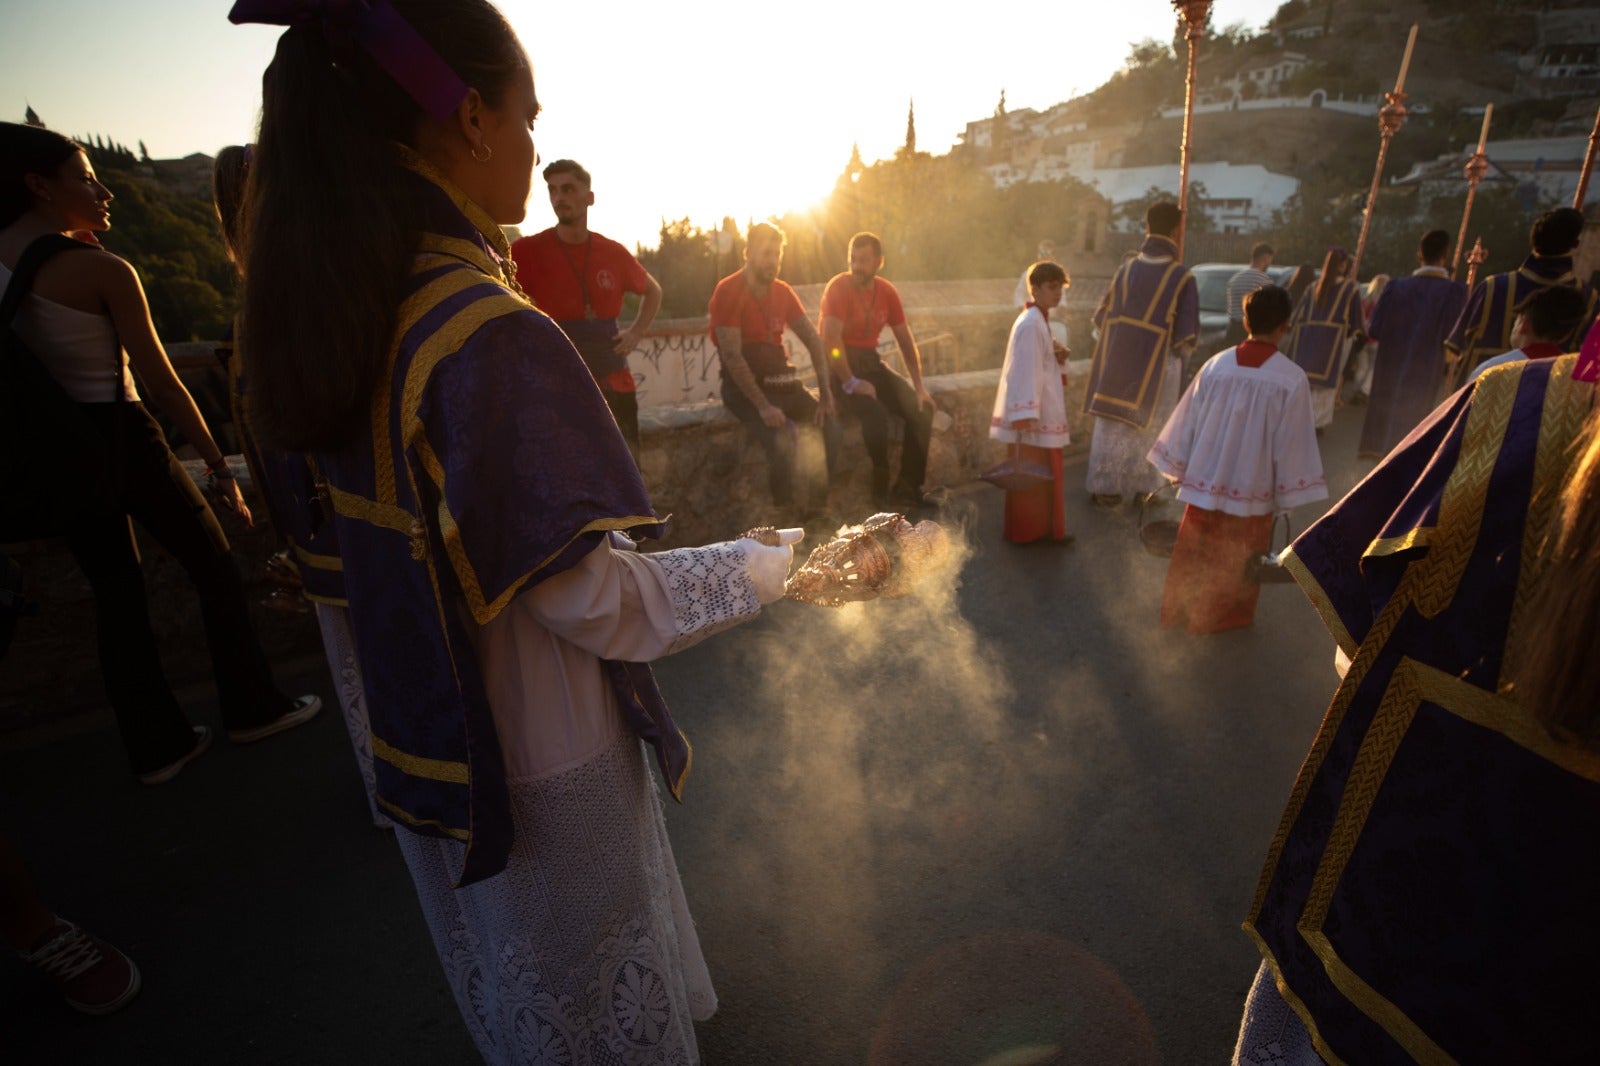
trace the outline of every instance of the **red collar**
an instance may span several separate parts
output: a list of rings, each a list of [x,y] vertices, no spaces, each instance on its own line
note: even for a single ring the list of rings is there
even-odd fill
[[[1239,366],[1253,369],[1261,367],[1279,349],[1273,342],[1248,339],[1239,344],[1235,351],[1236,361]]]
[[[1522,351],[1527,359],[1537,359],[1554,358],[1564,354],[1564,349],[1560,344],[1545,342],[1533,342],[1523,346]]]

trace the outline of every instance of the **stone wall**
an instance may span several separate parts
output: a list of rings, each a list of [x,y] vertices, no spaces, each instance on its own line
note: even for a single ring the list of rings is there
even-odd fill
[[[751,526],[788,518],[775,514],[769,500],[764,456],[740,424],[716,402],[646,410],[641,416],[641,468],[658,513],[673,516],[662,548],[732,538]],[[26,568],[29,594],[39,605],[39,615],[23,619],[0,674],[0,738],[15,730],[49,730],[62,713],[100,707],[104,700],[95,651],[93,598],[88,585],[59,540],[5,546]],[[989,439],[987,432],[999,375],[996,368],[928,377],[927,386],[951,421],[931,439],[928,486],[960,486],[1005,455],[1003,446]],[[142,533],[137,534],[149,591],[151,615],[161,647],[164,670],[175,688],[208,682],[211,668],[193,590],[176,562]],[[264,565],[278,545],[263,510],[250,530],[229,512],[220,516],[246,580],[253,613],[270,659],[320,655],[320,640],[313,614],[267,605],[274,587]],[[857,423],[846,420],[841,480],[831,499],[830,515],[839,521],[859,521],[871,513],[868,464]],[[1081,411],[1088,359],[1068,362],[1068,411],[1076,450],[1087,448],[1088,429]],[[234,456],[234,467],[251,497],[244,463]],[[203,477],[203,464],[194,460],[184,464],[194,478]]]
[[[641,412],[641,471],[659,513],[673,515],[665,546],[692,544],[734,536],[751,525],[791,519],[773,512],[767,487],[764,455],[744,429],[720,404],[708,403]],[[930,487],[964,485],[1004,455],[1004,447],[988,438],[988,429],[999,376],[999,368],[928,377],[927,385],[942,410],[951,416],[949,425],[932,436],[927,483]],[[858,520],[870,514],[870,466],[861,441],[859,425],[846,420],[840,478],[831,499],[831,513],[840,520]],[[1067,403],[1075,451],[1088,447],[1088,421],[1081,411],[1089,364],[1087,358],[1068,362]],[[902,423],[891,419],[892,433],[898,434]]]

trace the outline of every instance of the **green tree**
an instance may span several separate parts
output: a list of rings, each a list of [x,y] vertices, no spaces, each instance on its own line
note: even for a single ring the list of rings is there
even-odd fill
[[[167,341],[217,340],[233,317],[236,274],[224,251],[210,197],[183,194],[138,172],[139,158],[125,147],[98,135],[81,139],[98,175],[116,196],[112,206],[113,227],[101,239],[107,249],[129,261],[138,271],[144,285],[158,336]]]

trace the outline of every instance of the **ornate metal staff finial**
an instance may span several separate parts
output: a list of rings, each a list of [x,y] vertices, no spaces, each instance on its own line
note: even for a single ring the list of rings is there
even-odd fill
[[[1482,242],[1481,238],[1477,238],[1472,249],[1468,255],[1468,271],[1465,283],[1469,290],[1474,286],[1479,269],[1487,260],[1489,252]]]
[[[1360,232],[1350,271],[1351,278],[1358,280],[1361,262],[1368,237],[1391,141],[1404,123],[1409,113],[1405,104],[1407,97],[1404,87],[1418,32],[1418,25],[1413,23],[1394,90],[1385,94],[1387,103],[1379,110],[1380,147],[1373,176],[1366,203]]]

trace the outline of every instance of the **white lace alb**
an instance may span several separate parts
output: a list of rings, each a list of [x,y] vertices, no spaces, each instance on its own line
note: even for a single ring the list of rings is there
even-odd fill
[[[397,834],[448,981],[473,1040],[489,1064],[639,1064],[683,1066],[699,1061],[692,1022],[710,1017],[717,1003],[684,899],[653,782],[639,740],[629,735],[575,768],[545,778],[511,784],[514,844],[504,872],[460,891],[450,887],[461,862],[460,843],[404,833]]]

